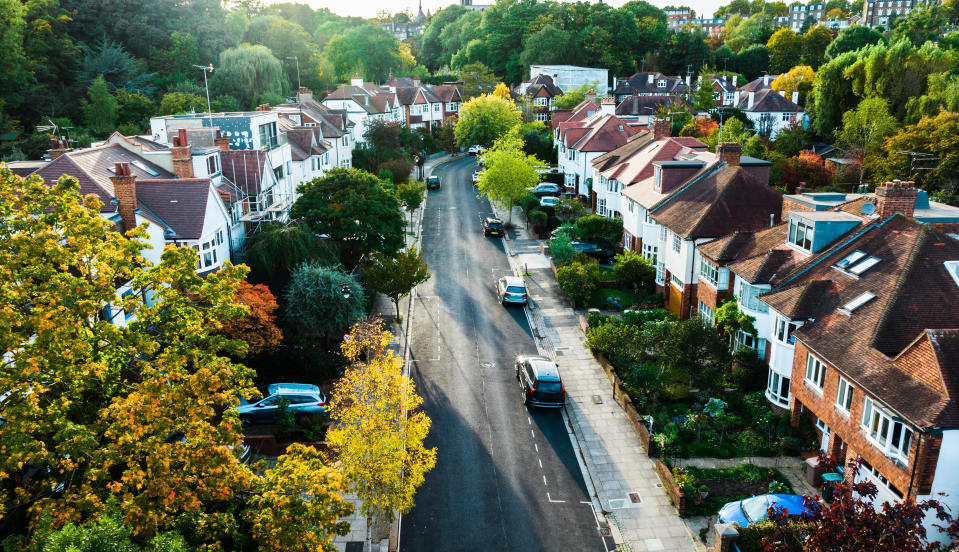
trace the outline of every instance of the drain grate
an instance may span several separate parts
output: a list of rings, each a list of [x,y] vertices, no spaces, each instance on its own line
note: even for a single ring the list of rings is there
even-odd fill
[[[601,396],[599,395],[592,395],[592,401],[596,404],[602,404],[603,400]]]
[[[660,483],[656,483],[656,487],[658,488],[662,488],[664,486]]]
[[[611,528],[607,527],[599,527],[599,532],[602,537],[610,537],[611,535]]]
[[[633,492],[628,495],[631,502],[635,504],[640,504],[641,502],[641,498],[638,492]]]

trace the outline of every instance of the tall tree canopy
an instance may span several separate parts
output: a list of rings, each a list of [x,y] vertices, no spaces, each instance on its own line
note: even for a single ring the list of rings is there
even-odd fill
[[[243,44],[221,53],[219,66],[215,67],[210,85],[213,91],[230,95],[238,99],[241,105],[251,108],[265,95],[281,95],[286,85],[286,78],[280,61],[276,59],[267,47],[260,45]]]

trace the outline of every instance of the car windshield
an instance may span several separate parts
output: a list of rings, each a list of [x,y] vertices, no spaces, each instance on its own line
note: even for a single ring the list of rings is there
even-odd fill
[[[560,393],[562,389],[560,382],[552,381],[537,381],[537,391],[544,393]]]
[[[496,229],[497,229],[501,228],[502,224],[501,222],[495,221],[489,221],[487,224],[489,228]]]
[[[745,516],[751,523],[764,518],[767,514],[769,506],[767,496],[756,496],[743,500],[741,503],[742,510]]]
[[[526,292],[525,288],[520,286],[508,286],[505,290],[509,293],[519,294],[522,294]]]

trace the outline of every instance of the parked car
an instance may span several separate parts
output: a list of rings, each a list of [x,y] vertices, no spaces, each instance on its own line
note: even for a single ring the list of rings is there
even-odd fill
[[[503,222],[499,219],[492,217],[486,217],[483,222],[484,235],[487,237],[496,236],[503,236],[504,234]]]
[[[474,183],[479,181],[484,171],[478,170],[478,169],[473,171],[472,176],[472,180]]]
[[[560,186],[556,184],[548,183],[543,183],[532,188],[531,192],[537,197],[541,198],[545,196],[557,196],[560,192]]]
[[[554,196],[546,196],[540,198],[540,205],[547,207],[555,207],[560,199]]]
[[[541,356],[518,356],[515,361],[516,377],[524,394],[524,405],[551,408],[560,408],[564,405],[566,394],[556,364],[548,358]]]
[[[481,154],[486,151],[485,150],[486,148],[480,145],[473,145],[468,148],[467,154],[472,155],[477,155]]]
[[[315,385],[291,383],[281,383],[268,385],[268,396],[254,403],[241,404],[238,408],[240,421],[245,426],[258,422],[275,422],[281,400],[285,399],[288,403],[288,407],[297,420],[312,416],[319,416],[325,413],[327,406],[327,399],[324,393]]]
[[[440,179],[438,176],[432,175],[427,178],[426,186],[428,190],[439,190],[441,186]]]
[[[787,494],[764,494],[725,504],[719,511],[719,523],[731,523],[744,527],[765,520],[768,516],[769,507],[783,508],[789,516],[798,516],[804,514],[808,509],[804,503],[803,496]]]
[[[589,242],[572,241],[571,245],[575,251],[583,253],[598,260],[602,264],[609,264],[615,255],[615,251],[611,249],[603,247],[597,244]]]
[[[527,292],[524,281],[521,277],[511,276],[499,278],[497,286],[497,294],[499,301],[503,304],[520,304],[525,305],[528,300]]]

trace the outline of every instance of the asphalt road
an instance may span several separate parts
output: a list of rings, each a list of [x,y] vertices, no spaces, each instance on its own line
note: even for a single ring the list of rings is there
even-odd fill
[[[438,447],[437,464],[416,495],[416,507],[402,519],[401,549],[408,552],[501,550],[532,551],[604,551],[586,488],[560,411],[525,409],[512,361],[517,354],[537,354],[523,310],[498,304],[494,289],[496,279],[510,273],[502,239],[483,237],[481,222],[491,212],[488,202],[477,198],[471,180],[476,158],[466,157],[435,169],[442,181],[442,190],[430,192],[423,221],[422,248],[433,277],[418,289],[413,318],[411,372],[433,424],[426,445]]]

